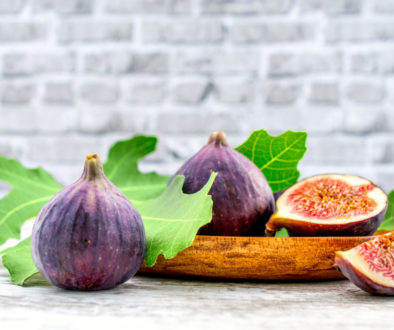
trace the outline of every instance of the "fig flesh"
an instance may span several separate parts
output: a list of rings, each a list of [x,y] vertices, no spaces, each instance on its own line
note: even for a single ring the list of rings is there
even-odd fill
[[[31,246],[33,261],[42,275],[53,284],[64,289],[83,290],[92,290],[109,289],[128,280],[137,272],[143,261],[145,253],[145,234],[141,216],[121,191],[112,184],[104,174],[101,162],[97,154],[86,157],[84,170],[81,178],[74,183],[66,187],[54,196],[41,210],[34,224],[32,233]]]
[[[191,194],[200,190],[207,182],[212,172],[218,173],[209,193],[213,200],[213,214],[211,222],[200,229],[199,234],[204,235],[235,236],[260,236],[264,234],[264,226],[274,211],[275,205],[272,191],[260,169],[246,157],[230,147],[227,143],[225,134],[220,131],[211,134],[207,144],[183,165],[174,175],[185,175],[185,180],[182,192]]]
[[[373,294],[394,295],[394,231],[393,231],[359,245],[352,249],[345,252],[340,251],[336,253],[335,261],[337,266],[344,275],[357,286],[365,291]]]
[[[388,199],[386,194],[376,185],[365,179],[357,176],[332,174],[311,177],[301,181],[286,190],[278,199],[276,203],[277,210],[266,225],[266,232],[268,236],[274,236],[277,231],[284,227],[288,231],[290,236],[364,236],[373,234],[379,226],[386,212]]]

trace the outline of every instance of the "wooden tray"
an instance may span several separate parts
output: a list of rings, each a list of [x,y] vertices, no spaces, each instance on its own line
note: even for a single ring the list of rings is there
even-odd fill
[[[182,251],[174,259],[165,259],[161,255],[153,267],[142,266],[139,273],[148,275],[221,279],[246,280],[317,280],[340,279],[344,278],[340,272],[334,268],[334,257],[335,251],[342,251],[350,249],[374,237],[286,237],[282,238],[258,237],[196,236],[193,245]]]

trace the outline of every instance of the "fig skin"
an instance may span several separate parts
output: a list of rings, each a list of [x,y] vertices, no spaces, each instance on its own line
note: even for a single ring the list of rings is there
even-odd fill
[[[272,237],[282,228],[286,228],[290,236],[294,237],[313,236],[368,236],[373,234],[377,229],[381,223],[385,215],[387,208],[387,195],[381,189],[371,182],[363,178],[357,176],[333,174],[325,174],[304,179],[288,189],[279,196],[277,200],[276,211],[270,219],[266,226],[266,235]],[[369,184],[379,191],[381,195],[385,198],[384,206],[380,209],[378,213],[368,216],[367,215],[358,221],[350,221],[346,219],[339,223],[330,223],[330,221],[318,221],[305,218],[297,218],[297,214],[292,214],[291,211],[282,212],[282,209],[286,202],[286,198],[291,194],[295,187],[308,181],[326,177],[330,178],[332,177],[347,178],[351,180],[355,180]]]
[[[233,236],[263,236],[265,224],[273,213],[275,208],[274,196],[262,172],[246,157],[227,145],[225,134],[220,131],[211,134],[207,144],[184,164],[171,179],[178,175],[185,175],[185,180],[182,192],[190,194],[199,191],[207,182],[212,172],[216,171],[217,175],[209,193],[212,197],[213,203],[213,213],[211,222],[201,228],[197,234],[204,235]]]
[[[31,242],[32,257],[37,268],[44,277],[53,284],[61,288],[75,290],[99,290],[112,288],[130,279],[139,269],[144,259],[146,246],[144,229],[141,217],[138,212],[120,190],[113,185],[104,175],[101,162],[97,154],[86,157],[84,170],[81,178],[58,193],[43,207],[34,223]]]
[[[381,213],[373,217],[367,218],[364,220],[345,224],[326,224],[312,223],[300,221],[295,221],[289,218],[277,217],[275,213],[265,227],[267,236],[272,237],[276,235],[274,234],[282,228],[286,228],[290,237],[317,236],[368,236],[373,234],[377,229],[383,220],[387,207],[381,212]]]
[[[387,286],[380,283],[378,283],[358,269],[357,268],[357,262],[347,258],[348,252],[336,251],[335,262],[336,266],[342,273],[342,274],[358,287],[367,292],[376,295],[394,295],[394,286]],[[384,235],[385,236],[391,236],[391,240],[394,240],[394,232]],[[381,239],[381,236],[374,239],[377,240]]]

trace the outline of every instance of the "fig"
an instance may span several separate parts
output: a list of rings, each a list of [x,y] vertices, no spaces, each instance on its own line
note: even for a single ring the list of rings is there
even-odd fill
[[[33,261],[42,275],[53,284],[61,288],[75,290],[98,290],[111,288],[126,281],[136,273],[142,264],[145,254],[145,233],[141,217],[138,212],[120,190],[114,186],[104,174],[99,156],[95,154],[86,157],[82,176],[74,183],[66,187],[55,195],[41,210],[33,226],[31,241],[31,246]]]
[[[226,140],[226,136],[223,132],[219,131],[210,135],[208,143],[192,157],[184,163],[174,176],[179,175],[186,176],[182,192],[190,194],[199,191],[207,182],[212,172],[216,171],[217,175],[209,193],[212,197],[213,203],[213,213],[211,222],[199,229],[199,235],[240,236],[259,236],[264,234],[264,226],[274,211],[275,205],[272,191],[260,169],[246,157],[229,146]]]
[[[334,174],[327,174],[310,177],[297,183],[288,189],[276,200],[276,211],[266,225],[266,236],[275,236],[275,232],[285,227],[291,236],[366,236],[374,233],[382,221],[386,211],[388,199],[386,194],[377,186],[371,182],[358,176]]]
[[[359,245],[345,252],[340,251],[336,252],[335,262],[340,271],[351,281],[357,286],[365,291],[373,294],[394,295],[394,231],[393,231]]]

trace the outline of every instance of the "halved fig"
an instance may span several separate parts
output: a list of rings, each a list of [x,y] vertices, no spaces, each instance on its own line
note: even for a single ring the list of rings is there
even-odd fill
[[[340,251],[336,253],[335,261],[337,266],[344,275],[358,287],[372,294],[394,295],[394,231],[387,234],[383,235],[359,245],[345,252]]]
[[[291,236],[366,236],[374,233],[383,219],[387,208],[387,195],[377,186],[371,182],[361,177],[349,175],[327,174],[308,178],[297,183],[285,191],[278,199],[276,203],[276,211],[272,216],[266,226],[266,235],[275,236],[275,232],[285,227]]]

